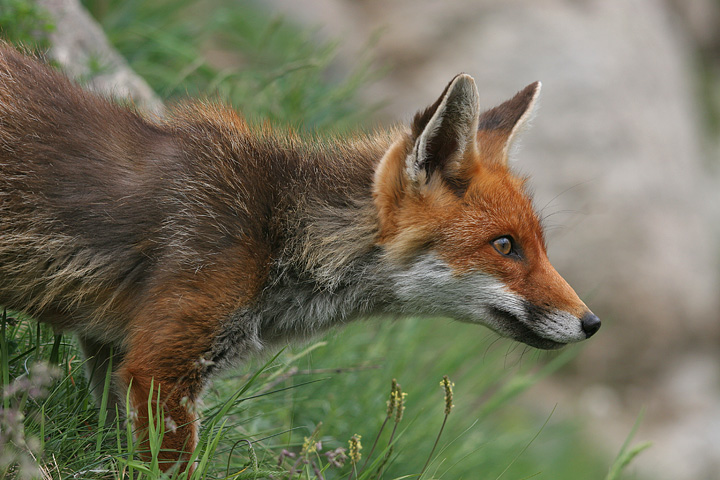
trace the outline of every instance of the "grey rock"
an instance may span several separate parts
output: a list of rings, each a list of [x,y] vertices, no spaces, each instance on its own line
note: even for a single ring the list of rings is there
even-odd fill
[[[102,29],[77,0],[38,0],[37,4],[46,10],[54,19],[55,29],[50,34],[50,56],[60,64],[68,75],[83,82],[90,89],[117,99],[131,99],[141,110],[161,114],[163,109],[162,103],[147,83],[130,69],[126,61],[109,43]]]

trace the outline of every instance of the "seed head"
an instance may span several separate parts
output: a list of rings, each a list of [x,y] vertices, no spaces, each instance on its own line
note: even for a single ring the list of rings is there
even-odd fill
[[[362,448],[361,441],[361,435],[357,434],[354,434],[349,441],[349,455],[350,459],[353,464],[357,464],[360,460],[362,455],[361,455],[360,451]]]
[[[251,442],[248,441],[249,453],[249,457],[254,470],[257,471],[258,469],[258,459],[255,451]]]
[[[301,452],[301,455],[311,454],[317,451],[317,443],[312,441],[313,439],[310,437],[304,437],[304,441]]]
[[[395,418],[395,422],[398,423],[401,421],[404,411],[405,407],[404,402],[407,393],[402,392],[400,385],[398,383],[395,393],[395,401],[396,407]]]
[[[443,380],[439,383],[443,388],[445,392],[445,415],[449,415],[453,407],[454,407],[453,402],[453,392],[452,388],[454,387],[454,383],[450,381],[447,375],[443,375]]]
[[[329,463],[334,466],[339,468],[343,467],[345,462],[348,458],[345,453],[346,451],[343,447],[339,447],[334,450],[323,453],[327,458]]]
[[[396,402],[395,401],[395,395],[398,385],[396,379],[392,378],[391,389],[389,399],[387,402],[387,416],[391,417],[395,409]]]
[[[318,450],[322,448],[320,441],[318,439],[320,429],[323,423],[319,421],[312,433],[309,437],[304,437],[304,442],[301,451],[301,455],[305,456],[305,455],[314,453]]]

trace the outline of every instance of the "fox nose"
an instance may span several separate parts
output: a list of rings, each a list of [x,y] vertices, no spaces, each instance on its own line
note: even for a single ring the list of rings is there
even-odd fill
[[[591,312],[586,312],[581,319],[581,323],[582,329],[586,335],[586,338],[588,338],[595,334],[599,329],[601,325],[601,321],[596,315]]]

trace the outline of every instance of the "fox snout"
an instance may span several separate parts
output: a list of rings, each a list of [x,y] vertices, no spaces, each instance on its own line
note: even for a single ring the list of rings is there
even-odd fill
[[[578,296],[574,290],[554,268],[550,263],[541,245],[535,245],[534,261],[527,260],[528,265],[524,280],[513,285],[503,302],[511,304],[515,302],[514,296],[522,298],[526,307],[517,311],[516,320],[529,330],[519,340],[539,348],[558,348],[565,344],[585,340],[596,333],[602,325],[599,317],[592,312]],[[533,335],[539,337],[533,341]]]
[[[555,349],[560,348],[568,343],[572,343],[584,340],[595,334],[601,326],[601,321],[595,314],[588,310],[579,317],[561,311],[543,310],[534,307],[527,308],[529,314],[526,318],[514,318],[516,327],[511,329],[511,336],[517,340],[540,349]],[[510,321],[511,317],[505,316],[505,321]]]
[[[496,300],[488,307],[486,316],[478,323],[484,323],[497,332],[503,335],[537,348],[546,350],[557,349],[567,344],[582,341],[594,335],[599,329],[601,325],[601,321],[595,314],[588,310],[578,316],[567,311],[547,306],[540,307],[524,300],[509,292],[502,295],[498,295]]]

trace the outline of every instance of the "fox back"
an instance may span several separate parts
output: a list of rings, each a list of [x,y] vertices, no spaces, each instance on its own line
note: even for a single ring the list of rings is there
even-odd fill
[[[310,336],[329,328],[364,316],[445,316],[490,327],[494,331],[539,348],[554,348],[590,337],[601,324],[548,261],[542,228],[522,179],[508,167],[508,151],[536,104],[541,84],[534,82],[502,105],[481,113],[476,85],[470,75],[457,75],[433,104],[417,114],[410,124],[379,133],[332,140],[302,137],[281,129],[251,127],[233,111],[218,104],[189,102],[172,108],[164,119],[154,119],[85,91],[39,61],[0,44],[0,305],[27,312],[60,330],[75,331],[88,358],[93,386],[102,383],[112,355],[115,402],[123,403],[127,388],[139,435],[147,428],[150,384],[160,385],[164,412],[176,427],[163,438],[164,460],[185,459],[197,442],[197,418],[192,407],[212,373],[281,343]]]

